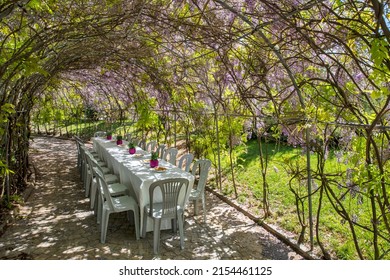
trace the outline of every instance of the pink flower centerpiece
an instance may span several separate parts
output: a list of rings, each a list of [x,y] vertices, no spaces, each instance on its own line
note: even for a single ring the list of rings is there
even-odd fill
[[[133,142],[129,142],[128,146],[129,148],[129,154],[135,154],[136,150],[135,146]]]
[[[119,135],[117,137],[117,143],[116,141],[117,145],[122,145],[123,143],[122,137],[123,136]]]
[[[158,158],[158,152],[152,152],[151,154],[150,167],[153,168],[157,167],[159,163]]]

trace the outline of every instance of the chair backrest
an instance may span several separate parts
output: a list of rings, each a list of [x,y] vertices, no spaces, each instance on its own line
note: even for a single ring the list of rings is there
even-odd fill
[[[89,151],[85,149],[85,156],[87,161],[88,167],[90,171],[93,176],[94,177],[95,177],[94,175],[93,168],[96,168],[103,174],[102,168],[101,167],[97,162],[95,158],[93,156]]]
[[[185,170],[187,172],[191,171],[190,170],[191,164],[194,158],[193,154],[189,153],[185,154],[179,159],[177,166],[181,169]]]
[[[174,165],[176,165],[176,158],[178,153],[178,149],[173,147],[172,147],[168,149],[167,149],[164,154],[163,159],[169,162]]]
[[[81,158],[82,164],[88,164],[86,154],[86,152],[89,152],[85,145],[81,143],[78,143],[78,147],[80,152],[80,156]]]
[[[135,146],[139,146],[138,145],[140,141],[137,137],[132,137],[129,142],[132,142]]]
[[[84,145],[82,141],[75,137],[76,143],[77,148],[78,156],[81,156],[81,147],[79,146]]]
[[[158,157],[162,159],[164,155],[164,151],[166,147],[166,145],[164,144],[160,144],[157,149],[158,155]]]
[[[183,187],[185,188],[185,195],[187,195],[189,181],[184,178],[169,178],[171,179],[166,179],[154,182],[150,186],[149,191],[150,205],[150,209],[153,209],[153,204],[155,203],[154,198],[154,193],[158,188],[161,192],[162,197],[162,201],[161,218],[176,217],[177,213],[177,206],[180,205],[178,199],[179,199],[179,195]],[[152,215],[151,210],[149,215]]]
[[[80,148],[79,146],[82,144],[84,144],[76,138],[75,139],[78,151]]]
[[[84,143],[79,137],[75,136],[74,137],[76,141],[76,144],[77,148],[78,156],[81,157],[81,150],[80,146],[83,145],[84,145]],[[79,161],[79,158],[78,159]]]
[[[200,159],[196,161],[195,161],[192,168],[192,173],[196,179],[198,175],[199,176],[197,185],[196,186],[196,190],[199,192],[203,192],[204,189],[206,184],[208,175],[211,165],[211,161],[207,159]]]
[[[156,147],[157,143],[158,142],[154,140],[149,142],[146,144],[145,150],[149,152],[154,151]]]
[[[94,137],[102,137],[106,136],[106,132],[104,131],[97,131],[94,133]]]
[[[132,134],[131,133],[127,133],[126,135],[125,133],[125,140],[129,142],[133,141],[132,140]]]
[[[101,195],[102,201],[107,202],[110,209],[110,210],[114,210],[115,209],[112,201],[112,198],[108,189],[107,182],[105,181],[103,173],[96,167],[93,168],[93,173],[96,178],[98,184],[99,194]]]
[[[78,136],[74,135],[73,137],[74,137],[76,141],[80,143],[84,143],[84,141]]]
[[[84,144],[80,146],[81,155],[82,159],[82,163],[83,171],[82,171],[84,175],[88,174],[88,171],[91,172],[91,173],[93,177],[93,170],[92,172],[93,165],[92,160],[94,160],[96,161],[92,155],[89,151]],[[97,162],[96,163],[97,165]]]
[[[138,146],[143,150],[147,149],[146,148],[146,140],[144,139],[140,140],[139,141],[137,144],[137,146]]]

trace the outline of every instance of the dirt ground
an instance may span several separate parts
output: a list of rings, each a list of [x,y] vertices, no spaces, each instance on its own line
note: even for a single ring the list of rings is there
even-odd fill
[[[34,137],[31,143],[31,158],[39,174],[33,191],[26,202],[20,209],[19,217],[8,227],[0,238],[0,259],[33,259],[40,260],[55,259],[59,260],[72,259],[141,259],[145,260],[156,259],[178,259],[182,260],[203,259],[261,259],[278,260],[299,259],[303,258],[260,226],[210,193],[207,194],[207,224],[203,223],[203,215],[194,217],[192,207],[186,210],[185,243],[185,249],[180,251],[179,236],[169,231],[161,231],[161,250],[158,256],[153,255],[153,233],[147,233],[146,238],[137,241],[135,237],[134,228],[130,226],[124,214],[114,214],[110,216],[109,227],[105,244],[100,244],[100,234],[95,215],[89,208],[89,199],[85,197],[79,173],[76,164],[76,145],[74,141],[48,137]]]

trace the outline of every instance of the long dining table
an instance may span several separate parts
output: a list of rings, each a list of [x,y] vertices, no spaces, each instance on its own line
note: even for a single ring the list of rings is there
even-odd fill
[[[155,169],[150,167],[149,163],[151,154],[136,146],[136,153],[132,155],[129,154],[129,150],[127,146],[128,142],[124,140],[122,145],[117,145],[115,140],[110,140],[100,137],[92,138],[94,150],[98,153],[100,159],[105,161],[109,169],[115,174],[119,176],[120,182],[128,187],[128,194],[136,198],[140,208],[140,230],[142,233],[143,224],[144,214],[144,206],[150,203],[149,192],[149,188],[152,183],[156,181],[171,178],[185,178],[189,180],[189,184],[187,189],[183,188],[179,196],[179,201],[184,208],[187,205],[190,192],[194,183],[194,177],[191,173],[187,172],[164,160],[159,159],[159,166],[164,167],[167,169],[161,172]],[[161,229],[168,229],[172,227],[170,221],[162,221],[161,225]],[[148,219],[146,231],[153,231],[153,224],[152,219]],[[155,192],[154,201],[161,202],[162,200],[161,192]]]

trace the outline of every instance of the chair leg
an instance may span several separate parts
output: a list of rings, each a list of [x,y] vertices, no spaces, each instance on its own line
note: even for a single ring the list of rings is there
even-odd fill
[[[87,176],[85,184],[85,197],[88,197],[89,196],[92,180],[91,176],[87,174]]]
[[[87,169],[87,164],[88,163],[84,162],[82,168],[83,169],[82,172],[82,180],[85,184],[86,177],[88,172]]]
[[[177,232],[177,220],[175,219],[171,219],[171,225],[172,231],[175,235]]]
[[[85,173],[84,171],[85,167],[84,161],[81,161],[80,169],[81,181],[85,182],[84,181]]]
[[[198,199],[197,197],[194,201],[194,214],[195,216],[198,215]]]
[[[105,241],[107,233],[108,224],[110,212],[103,209],[101,225],[101,243],[105,243]]]
[[[90,208],[91,210],[95,208],[96,199],[97,193],[97,184],[95,184],[92,182],[90,193]]]
[[[78,151],[77,162],[77,167],[80,171],[81,161],[81,156],[79,152]]]
[[[202,197],[202,203],[203,213],[204,223],[206,223],[206,207],[205,198],[205,194],[203,194]]]
[[[183,215],[182,213],[178,213],[177,219],[178,221],[179,226],[180,240],[180,247],[183,251],[184,247],[184,226]]]
[[[154,238],[154,243],[153,241],[154,247],[154,254],[158,254],[160,250],[160,231],[161,219],[154,219],[154,234],[153,232]]]
[[[86,180],[85,169],[84,166],[81,173],[81,178],[83,183],[84,191],[86,187]]]
[[[138,206],[135,206],[133,210],[134,216],[134,224],[135,228],[136,240],[139,240],[140,238],[140,234],[139,230],[140,232],[139,225],[139,211]]]
[[[97,222],[98,224],[101,223],[102,217],[103,205],[102,207],[103,202],[100,195],[98,195],[97,208]]]
[[[142,238],[145,238],[146,236],[147,224],[148,214],[145,210],[144,213],[143,221],[142,234]]]

